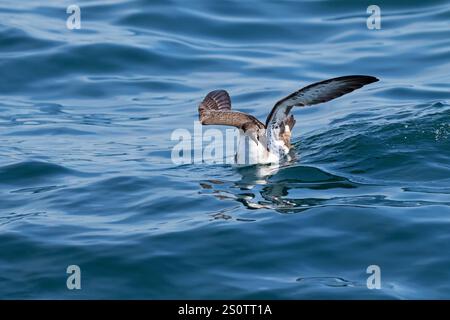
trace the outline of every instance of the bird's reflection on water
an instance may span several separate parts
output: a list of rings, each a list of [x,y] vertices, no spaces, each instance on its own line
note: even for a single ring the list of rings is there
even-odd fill
[[[234,200],[242,204],[249,209],[271,209],[281,213],[298,213],[314,207],[322,206],[334,200],[327,194],[320,194],[320,190],[324,190],[336,188],[343,189],[356,188],[357,184],[345,178],[331,174],[318,168],[296,164],[292,162],[281,165],[259,165],[239,167],[234,168],[240,176],[240,180],[234,182],[218,180],[207,180],[200,183],[204,193],[208,193],[213,195],[220,200]],[[304,193],[304,197],[300,196]]]

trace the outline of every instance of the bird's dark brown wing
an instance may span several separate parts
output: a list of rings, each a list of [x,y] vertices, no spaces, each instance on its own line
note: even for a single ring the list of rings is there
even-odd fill
[[[291,109],[295,106],[306,106],[313,105],[329,101],[336,98],[351,92],[368,84],[378,81],[376,77],[361,75],[352,75],[350,76],[346,76],[334,78],[312,84],[305,87],[293,93],[277,102],[274,106],[266,121],[266,126],[267,128],[276,123],[280,124],[284,122],[289,115]]]
[[[198,110],[199,112],[199,120],[204,125],[223,125],[232,126],[240,128],[243,128],[245,123],[245,128],[248,128],[254,125],[260,128],[264,128],[264,125],[256,118],[248,114],[240,112],[235,112],[231,110],[231,100],[229,94],[224,90],[216,90],[207,94],[207,95],[199,106]]]

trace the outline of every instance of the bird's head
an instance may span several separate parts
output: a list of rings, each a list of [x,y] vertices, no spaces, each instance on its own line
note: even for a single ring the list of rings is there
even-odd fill
[[[255,145],[259,145],[259,143],[264,143],[265,141],[264,136],[265,138],[265,129],[259,126],[249,122],[250,123],[245,123],[241,128],[245,134],[245,135],[249,136],[251,140],[252,140],[257,144]]]

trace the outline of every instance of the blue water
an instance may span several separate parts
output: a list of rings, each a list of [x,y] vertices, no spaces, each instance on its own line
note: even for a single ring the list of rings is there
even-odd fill
[[[25,1],[0,0],[0,298],[70,298],[166,298],[405,299],[450,298],[450,4],[446,1],[200,1],[106,1]],[[211,90],[222,88],[230,92],[235,109],[251,113],[263,120],[276,100],[311,82],[350,74],[366,74],[378,77],[381,81],[320,106],[295,110],[297,122],[293,138],[296,160],[268,176],[258,177],[255,168],[239,169],[229,165],[173,164],[171,132],[179,127],[192,131],[199,101]],[[81,7],[81,30],[67,30],[67,6],[74,3]],[[368,30],[366,9],[371,3],[381,7],[381,30]],[[66,267],[77,264],[81,270],[81,290],[68,290]],[[381,271],[381,289],[368,290],[366,267],[377,264]]]

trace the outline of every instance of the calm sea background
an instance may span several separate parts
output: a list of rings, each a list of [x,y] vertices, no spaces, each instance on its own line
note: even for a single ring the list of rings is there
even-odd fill
[[[0,299],[180,298],[399,299],[450,298],[450,5],[448,1],[200,1],[131,1],[30,1],[0,0]],[[171,161],[172,131],[181,127],[192,132],[199,102],[208,91],[221,88],[230,91],[234,108],[264,119],[277,100],[311,82],[348,74],[366,74],[378,77],[381,81],[320,106],[294,110],[297,121],[293,139],[298,160],[265,177],[258,177],[254,168],[240,169],[227,165],[188,164],[176,165]],[[81,30],[66,29],[66,7],[77,3],[81,9]],[[66,289],[66,267],[74,264],[81,267],[81,290]],[[367,5],[376,4],[381,7],[381,30],[367,29]],[[366,286],[368,265],[381,267],[381,290],[369,290]]]

